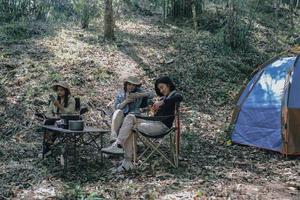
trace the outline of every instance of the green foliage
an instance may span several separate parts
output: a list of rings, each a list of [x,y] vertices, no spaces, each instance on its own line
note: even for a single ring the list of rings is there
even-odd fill
[[[31,37],[39,35],[44,33],[45,31],[42,27],[36,26],[33,25],[28,22],[24,22],[20,21],[21,22],[10,23],[6,23],[1,26],[0,27],[0,40],[6,41],[22,40],[31,38]]]
[[[5,37],[2,39],[9,39],[14,38],[19,40],[21,39],[25,39],[30,37],[31,33],[28,27],[25,23],[19,23],[17,24],[7,24],[7,25],[2,27],[1,29],[2,37]]]
[[[93,193],[89,194],[85,192],[79,184],[72,183],[68,185],[67,185],[65,190],[62,195],[63,200],[64,199],[68,199],[85,200],[100,200],[104,199],[104,198],[100,196],[96,193]]]
[[[12,1],[1,0],[0,3],[0,22],[9,22],[14,20],[18,20],[23,18],[28,20],[29,19],[44,19],[50,7],[49,8],[50,5],[48,0],[37,0],[33,1],[23,0],[10,0]]]
[[[61,75],[57,72],[53,71],[50,71],[49,74],[49,78],[51,82],[58,81],[62,80],[61,79]]]
[[[93,75],[97,81],[103,82],[104,83],[108,81],[112,78],[114,74],[110,71],[106,70],[102,68],[97,68],[94,72],[93,70]]]
[[[240,49],[245,50],[249,49],[249,42],[251,37],[251,33],[250,28],[243,20],[239,20],[232,26],[230,26],[230,25],[228,22],[223,30],[224,31],[223,40],[224,44],[234,49]]]
[[[75,14],[79,17],[81,24],[82,28],[87,28],[91,19],[96,16],[100,13],[100,6],[97,0],[74,0],[72,1]]]
[[[68,18],[74,15],[75,11],[73,5],[73,0],[30,0],[32,1],[24,0],[0,0],[0,22],[5,22],[18,21],[22,19],[25,20],[58,20]],[[84,2],[88,2],[85,4],[91,4],[92,9],[94,5],[89,1],[81,1]],[[96,0],[93,1],[96,2]]]
[[[198,18],[199,27],[201,30],[205,30],[209,31],[213,33],[217,33],[218,32],[223,28],[226,21],[226,15],[225,10],[207,9],[205,10],[204,10]]]

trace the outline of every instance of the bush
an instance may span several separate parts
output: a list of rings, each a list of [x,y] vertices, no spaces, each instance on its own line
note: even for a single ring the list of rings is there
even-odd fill
[[[0,28],[0,39],[4,41],[5,40],[22,40],[31,38],[31,37],[39,35],[46,31],[46,30],[36,24],[30,24],[26,22],[15,22],[17,23],[3,24]]]
[[[73,8],[75,12],[81,23],[82,28],[87,28],[89,25],[90,20],[97,15],[98,12],[100,12],[100,6],[97,0],[73,0]]]
[[[224,25],[226,19],[226,15],[225,11],[221,9],[219,10],[210,9],[208,10],[203,10],[203,11],[199,17],[198,21],[199,23],[199,27],[200,29],[209,31],[213,33],[215,33],[219,31]]]
[[[11,1],[0,1],[0,22],[9,22],[14,20],[14,21],[22,19],[45,19],[47,13],[50,8],[50,4],[46,1],[42,0],[31,1],[23,0],[13,0]]]

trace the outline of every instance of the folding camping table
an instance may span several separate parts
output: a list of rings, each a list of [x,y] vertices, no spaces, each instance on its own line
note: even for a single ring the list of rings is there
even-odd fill
[[[43,147],[44,147],[46,140],[46,133],[49,132],[53,133],[57,133],[57,142],[55,145],[63,144],[64,145],[64,149],[61,155],[63,156],[64,162],[60,164],[62,164],[65,170],[66,168],[67,170],[67,161],[69,153],[73,150],[75,158],[76,160],[77,156],[77,149],[79,146],[88,145],[92,147],[97,150],[101,157],[100,161],[102,162],[103,156],[100,150],[103,146],[103,135],[109,132],[108,130],[105,130],[92,127],[85,127],[84,130],[78,131],[60,128],[55,125],[44,125],[40,127],[42,127],[44,131],[43,132]],[[97,140],[100,139],[99,143]],[[43,157],[44,159],[44,155],[43,153]]]

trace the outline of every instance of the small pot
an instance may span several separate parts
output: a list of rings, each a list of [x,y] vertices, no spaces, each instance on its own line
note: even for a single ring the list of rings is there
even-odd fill
[[[69,124],[67,125],[69,125],[69,129],[72,130],[79,131],[84,129],[84,121],[82,120],[69,120]]]

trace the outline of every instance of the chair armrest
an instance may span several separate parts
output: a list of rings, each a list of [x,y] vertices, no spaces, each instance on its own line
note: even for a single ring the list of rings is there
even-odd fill
[[[167,119],[171,117],[174,117],[174,115],[162,116],[145,116],[138,114],[134,115],[136,116],[136,118],[152,121],[161,121]]]
[[[86,107],[82,107],[80,110],[80,115],[82,115],[90,110]]]
[[[34,115],[39,119],[44,120],[48,119],[47,118],[45,114],[43,113],[36,113]]]

